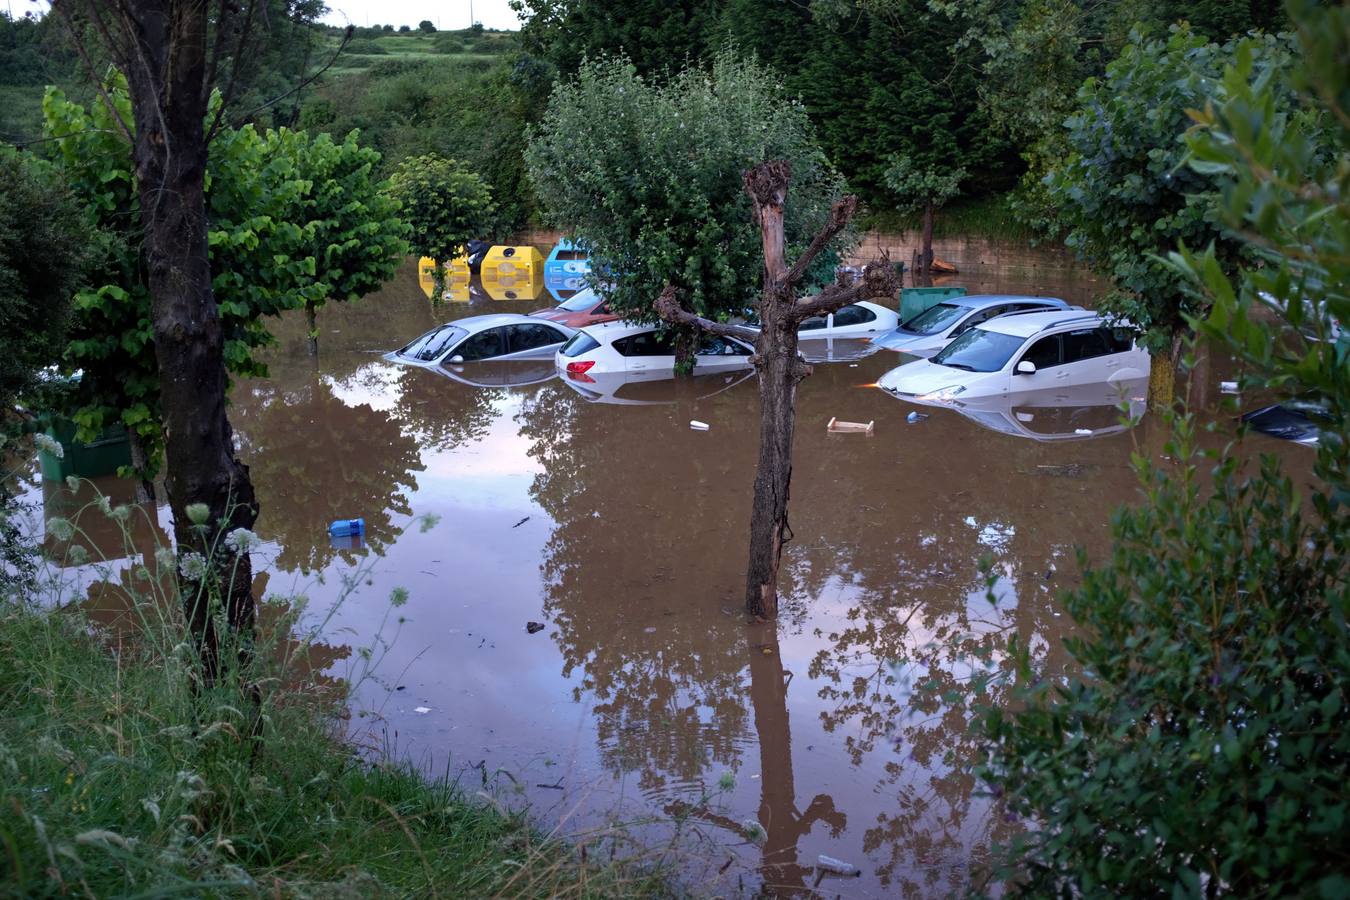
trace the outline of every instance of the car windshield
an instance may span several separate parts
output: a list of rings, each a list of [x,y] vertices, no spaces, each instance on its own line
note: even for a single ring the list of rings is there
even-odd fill
[[[444,325],[421,336],[398,351],[399,355],[425,361],[433,361],[443,354],[448,347],[452,346],[468,334],[464,329],[453,325]]]
[[[599,343],[593,338],[583,332],[578,331],[563,345],[559,352],[566,357],[575,357],[599,347]]]
[[[590,310],[600,299],[592,289],[586,289],[579,292],[559,305],[559,309],[571,312],[582,312]]]
[[[969,311],[969,307],[952,304],[941,303],[909,319],[900,326],[900,330],[909,333],[923,335],[935,334],[944,330],[964,314]]]
[[[1012,356],[1025,342],[1025,338],[984,330],[978,326],[967,331],[932,358],[931,362],[953,368],[977,372],[992,372],[1001,370]]]

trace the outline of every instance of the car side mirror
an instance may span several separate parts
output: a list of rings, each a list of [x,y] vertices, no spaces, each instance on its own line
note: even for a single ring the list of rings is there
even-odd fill
[[[1028,375],[1033,374],[1037,371],[1034,363],[1028,360],[1023,360],[1018,362],[1015,369],[1015,374],[1024,374]]]
[[[448,361],[452,364],[461,364],[465,362],[464,358],[460,355],[456,355],[451,357]]]

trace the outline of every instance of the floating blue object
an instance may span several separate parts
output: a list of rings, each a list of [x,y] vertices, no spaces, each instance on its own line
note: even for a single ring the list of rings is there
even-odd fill
[[[551,250],[544,262],[544,278],[546,286],[552,288],[578,290],[585,286],[585,278],[592,271],[587,251],[581,249],[569,239],[564,238]]]
[[[362,518],[357,518],[346,520],[337,520],[332,523],[329,528],[329,535],[335,537],[359,536],[364,533],[364,522]]]
[[[923,414],[916,411],[912,411],[907,415],[906,420],[909,424],[914,424],[928,418],[928,414]]]

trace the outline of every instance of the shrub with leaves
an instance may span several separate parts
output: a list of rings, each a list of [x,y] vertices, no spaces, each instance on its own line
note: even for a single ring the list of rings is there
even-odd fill
[[[411,226],[411,246],[414,253],[444,263],[463,253],[468,240],[483,238],[493,219],[493,204],[489,189],[483,179],[456,160],[428,154],[406,160],[398,166],[390,180],[390,193],[401,204],[404,216]],[[438,264],[436,272],[438,298],[443,290],[443,270]]]
[[[982,774],[1028,827],[1003,860],[1014,892],[1032,896],[1350,896],[1350,846],[1344,838],[1350,799],[1350,515],[1347,455],[1350,402],[1350,344],[1334,330],[1347,313],[1350,265],[1350,9],[1301,0],[1290,4],[1303,52],[1298,67],[1273,77],[1259,63],[1263,42],[1256,38],[1236,46],[1213,100],[1192,113],[1198,124],[1187,137],[1192,169],[1224,180],[1217,214],[1259,264],[1233,277],[1225,273],[1216,248],[1173,255],[1172,272],[1210,313],[1199,329],[1247,364],[1246,383],[1304,403],[1319,423],[1321,437],[1306,497],[1270,458],[1246,474],[1226,451],[1208,485],[1198,473],[1211,462],[1193,451],[1193,426],[1184,419],[1168,452],[1178,462],[1161,471],[1138,462],[1147,490],[1143,506],[1117,515],[1113,557],[1085,574],[1083,585],[1065,599],[1083,635],[1068,643],[1083,670],[1065,683],[1042,682],[1024,655],[1019,669],[1024,709],[988,712],[981,726],[989,745]],[[1291,90],[1304,95],[1301,108],[1283,102]]]

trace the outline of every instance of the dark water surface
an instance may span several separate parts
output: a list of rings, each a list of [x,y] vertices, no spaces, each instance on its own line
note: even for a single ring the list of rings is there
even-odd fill
[[[668,383],[577,391],[538,366],[466,368],[457,379],[386,363],[378,356],[443,320],[485,310],[530,311],[547,301],[484,302],[431,309],[410,265],[380,294],[322,311],[319,358],[305,355],[303,316],[284,321],[269,361],[272,378],[237,384],[230,413],[259,496],[268,592],[305,593],[317,617],[348,593],[328,629],[334,676],[360,672],[369,646],[378,665],[356,690],[352,730],[361,741],[408,755],[432,773],[451,771],[571,834],[621,820],[649,846],[670,847],[695,892],[738,896],[759,887],[853,897],[934,896],[960,891],[980,876],[990,843],[1014,829],[963,769],[976,752],[967,704],[972,680],[1015,638],[1033,647],[1050,673],[1068,665],[1060,640],[1071,627],[1054,598],[1077,577],[1073,547],[1104,557],[1112,509],[1137,497],[1130,452],[1162,455],[1163,429],[1151,420],[1125,431],[1111,410],[1073,403],[995,410],[979,421],[942,408],[909,425],[909,407],[869,386],[901,359],[889,352],[819,366],[799,389],[791,527],[782,576],[783,614],[777,627],[746,623],[740,609],[757,437],[755,378],[704,377],[685,390]],[[1054,253],[970,240],[939,245],[938,255],[968,270],[971,292],[1029,292],[1088,302],[1099,285]],[[358,516],[367,522],[363,547],[336,547],[325,534],[331,520]],[[1246,443],[1305,465],[1310,452],[1253,435]],[[826,433],[829,418],[876,423],[874,436]],[[821,876],[821,853],[855,864],[862,877]],[[998,605],[986,602],[980,558],[992,560]],[[407,589],[407,605],[390,609],[394,588]]]

